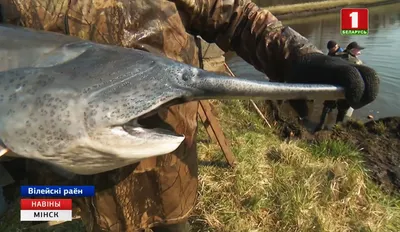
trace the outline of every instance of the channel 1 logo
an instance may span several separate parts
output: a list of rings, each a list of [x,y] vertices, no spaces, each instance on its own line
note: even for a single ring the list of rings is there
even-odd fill
[[[341,34],[344,35],[368,35],[369,31],[369,13],[367,8],[345,8],[341,9]]]

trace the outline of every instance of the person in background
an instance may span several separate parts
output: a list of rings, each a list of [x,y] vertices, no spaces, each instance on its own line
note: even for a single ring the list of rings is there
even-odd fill
[[[336,56],[338,56],[344,59],[353,64],[358,64],[358,65],[362,64],[362,61],[357,57],[361,54],[361,50],[365,49],[365,48],[361,46],[356,42],[355,41],[348,44],[348,45],[344,51],[336,54]]]
[[[336,123],[341,122],[347,117],[350,118],[353,112],[355,110],[351,107],[344,101],[338,100],[340,101],[325,101],[323,110],[320,119],[319,123],[315,130],[316,131],[322,130],[325,126],[328,114],[332,112],[336,107],[338,110],[338,114],[336,118]],[[343,59],[348,61],[349,63],[358,65],[362,65],[364,63],[357,57],[361,54],[361,50],[365,49],[364,47],[360,46],[357,42],[353,41],[354,42],[349,43],[344,51],[339,51],[337,43],[333,41],[329,41],[327,46],[329,50],[330,48],[328,55],[333,56],[339,57]]]
[[[337,53],[345,51],[340,47],[339,44],[332,40],[330,40],[327,44],[327,49],[329,50],[328,55],[331,56],[335,56]]]

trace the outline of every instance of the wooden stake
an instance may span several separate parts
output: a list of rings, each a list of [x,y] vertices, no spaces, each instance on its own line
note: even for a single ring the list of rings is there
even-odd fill
[[[256,109],[257,112],[267,124],[270,127],[268,128],[272,128],[272,127],[268,121],[262,113],[261,111],[253,100],[250,100],[250,101],[255,109]],[[224,66],[225,64],[225,67],[232,77],[235,77],[234,73],[231,70],[227,64],[225,62]]]
[[[201,107],[207,120],[209,125],[208,130],[206,126],[206,128],[211,138],[214,137],[217,141],[221,148],[225,156],[225,158],[228,163],[231,167],[235,167],[236,163],[236,160],[229,146],[226,141],[226,139],[220,126],[218,121],[211,111],[211,106],[208,101],[204,100],[200,101],[200,107]],[[203,124],[206,124],[206,121],[203,121]]]
[[[218,143],[218,141],[214,133],[212,126],[205,113],[201,104],[199,104],[198,113],[200,118],[203,123],[204,127],[205,127],[208,134],[210,138],[213,142]]]

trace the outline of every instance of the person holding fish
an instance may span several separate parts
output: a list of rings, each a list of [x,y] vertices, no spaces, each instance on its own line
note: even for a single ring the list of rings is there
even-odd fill
[[[325,55],[305,38],[289,27],[285,26],[269,11],[248,0],[116,0],[112,1],[94,0],[28,0],[22,1],[0,0],[2,11],[1,19],[3,24],[12,24],[35,29],[61,33],[100,43],[139,49],[196,67],[200,65],[199,54],[195,36],[200,36],[209,43],[215,43],[225,51],[234,51],[247,62],[266,74],[272,82],[329,84],[342,86],[345,90],[346,102],[355,109],[360,108],[374,100],[378,93],[379,79],[375,71],[369,67],[350,64],[342,60]],[[74,204],[79,210],[87,231],[139,231],[150,228],[153,232],[164,231],[179,232],[190,231],[188,220],[197,200],[198,173],[196,138],[198,101],[192,101],[184,104],[174,105],[146,119],[146,127],[168,126],[176,133],[186,137],[176,150],[167,154],[146,159],[140,162],[102,173],[90,175],[76,175],[71,179],[56,173],[52,167],[31,159],[26,160],[26,177],[29,184],[52,185],[93,184],[96,188],[96,197],[74,199]],[[79,73],[77,78],[85,78],[83,73]],[[162,77],[162,69],[158,74]]]

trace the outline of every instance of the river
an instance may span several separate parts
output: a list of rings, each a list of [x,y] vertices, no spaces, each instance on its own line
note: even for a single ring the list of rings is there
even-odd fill
[[[392,116],[400,116],[400,62],[400,3],[388,5],[369,8],[370,22],[370,31],[368,36],[342,36],[340,33],[340,17],[339,12],[325,15],[284,21],[285,24],[290,26],[310,40],[324,52],[327,52],[326,43],[330,40],[334,40],[344,47],[352,41],[356,41],[362,46],[367,47],[362,52],[360,59],[367,65],[375,69],[381,77],[381,83],[379,95],[375,101],[361,109],[355,110],[352,116],[361,119],[365,119],[367,115],[373,115],[375,119]],[[266,76],[256,70],[234,54],[227,54],[227,62],[235,75],[257,79],[264,78]]]

